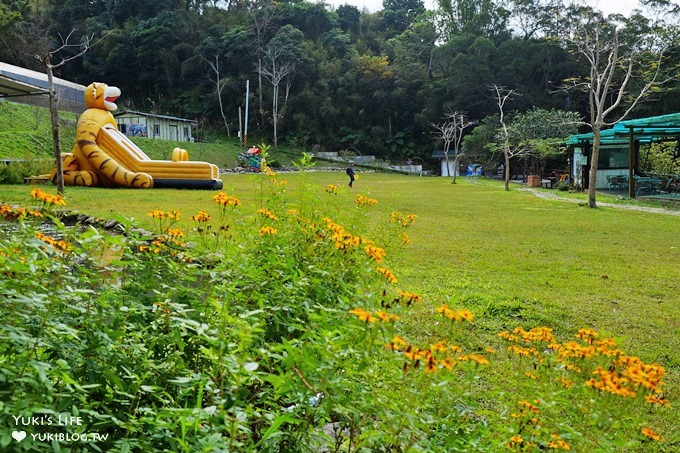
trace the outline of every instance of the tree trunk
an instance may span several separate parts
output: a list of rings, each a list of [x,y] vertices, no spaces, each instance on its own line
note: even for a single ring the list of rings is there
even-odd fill
[[[453,175],[452,184],[456,184],[457,171],[459,166],[460,159],[462,158],[462,155],[458,154],[454,157],[454,168]]]
[[[590,208],[597,208],[596,199],[596,180],[600,146],[601,136],[601,131],[599,126],[593,126],[593,145],[592,149],[589,176],[588,199],[588,204]]]
[[[52,129],[53,149],[55,159],[57,182],[57,192],[62,195],[65,191],[64,187],[63,164],[62,160],[60,142],[60,134],[57,98],[54,86],[52,64],[48,61],[46,64],[46,70],[48,78],[48,85],[51,125]]]
[[[505,160],[504,183],[504,187],[506,191],[509,191],[510,169],[510,158],[509,153],[505,150],[504,156]]]
[[[278,112],[278,93],[279,89],[278,84],[273,86],[272,114],[273,122],[273,134],[274,148],[278,148],[277,134]]]

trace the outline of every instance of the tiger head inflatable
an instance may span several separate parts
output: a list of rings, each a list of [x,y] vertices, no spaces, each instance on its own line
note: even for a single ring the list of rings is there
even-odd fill
[[[117,110],[117,106],[115,102],[121,94],[121,92],[119,88],[107,85],[103,83],[96,82],[89,85],[85,90],[84,98],[86,106],[89,108],[95,108],[109,111],[113,111]]]

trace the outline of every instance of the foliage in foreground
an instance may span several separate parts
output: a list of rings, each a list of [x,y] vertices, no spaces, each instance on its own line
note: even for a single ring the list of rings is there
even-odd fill
[[[396,212],[371,225],[379,201],[329,184],[321,194],[309,185],[293,197],[285,196],[286,183],[272,174],[260,180],[261,205],[246,208],[237,197],[221,193],[191,216],[195,230],[184,232],[174,225],[183,213],[158,210],[149,212],[156,225],[155,234],[110,235],[92,227],[66,228],[54,213],[66,201],[36,189],[32,194],[38,205],[27,208],[1,206],[2,228],[10,232],[0,243],[2,331],[0,352],[0,447],[40,451],[50,448],[85,448],[96,451],[502,451],[650,449],[664,439],[645,423],[651,411],[664,410],[664,367],[646,363],[621,351],[616,341],[585,328],[560,341],[548,326],[525,326],[498,333],[503,349],[480,343],[473,313],[450,303],[433,306],[429,340],[405,338],[400,326],[414,304],[428,304],[427,298],[401,289],[389,265],[389,250],[409,245],[408,229],[417,216]],[[484,378],[492,366],[508,377],[503,388]],[[12,434],[24,430],[28,435],[18,444]],[[55,421],[76,420],[62,427]]]

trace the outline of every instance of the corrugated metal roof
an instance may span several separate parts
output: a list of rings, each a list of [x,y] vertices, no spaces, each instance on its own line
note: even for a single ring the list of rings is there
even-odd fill
[[[680,113],[663,115],[622,121],[614,125],[613,128],[601,131],[600,137],[602,145],[613,144],[624,144],[628,143],[631,130],[634,136],[634,140],[644,143],[648,143],[672,139],[675,138],[680,138]],[[586,142],[592,142],[594,134],[592,132],[581,134],[573,135],[565,142],[568,146]]]
[[[12,65],[6,63],[0,62],[0,77],[2,77],[0,84],[0,96],[12,96],[46,94],[48,86],[47,74]],[[60,99],[68,100],[76,103],[84,104],[84,91],[86,87],[66,80],[54,77],[54,81],[55,89]]]
[[[171,116],[148,113],[130,110],[124,110],[119,112],[114,113],[114,116],[117,117],[124,115],[136,115],[153,118],[157,118],[177,121],[188,122],[194,124],[198,121],[189,119]]]

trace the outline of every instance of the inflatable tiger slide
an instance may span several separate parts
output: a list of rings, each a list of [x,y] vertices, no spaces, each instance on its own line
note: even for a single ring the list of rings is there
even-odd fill
[[[64,178],[64,185],[111,187],[150,188],[222,189],[222,184],[217,166],[209,163],[188,161],[188,151],[178,148],[173,149],[172,160],[152,160],[124,134],[119,131],[114,117],[111,112],[117,109],[115,102],[121,94],[120,89],[101,83],[93,83],[86,88],[84,96],[85,103],[88,108],[78,119],[76,130],[76,142],[71,153],[64,153],[62,157]],[[54,185],[57,181],[56,166],[49,176]]]

